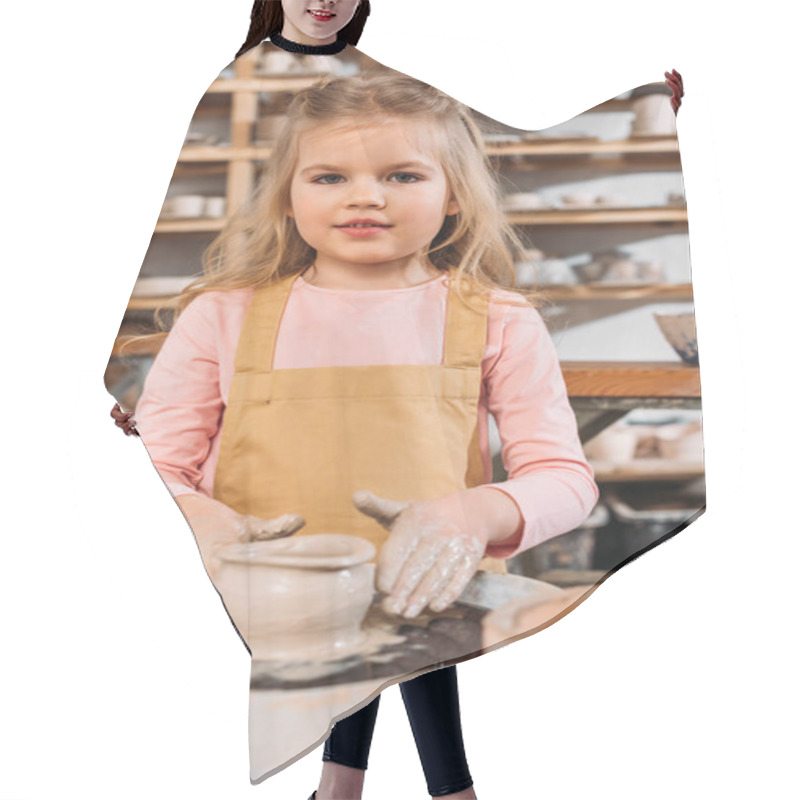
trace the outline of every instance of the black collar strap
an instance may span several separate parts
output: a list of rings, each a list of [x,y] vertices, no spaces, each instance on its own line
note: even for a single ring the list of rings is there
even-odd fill
[[[306,45],[297,43],[289,40],[277,33],[270,37],[270,41],[278,47],[287,51],[300,54],[313,55],[330,55],[338,53],[345,49],[348,43],[346,39],[342,37],[340,32],[339,38],[334,42],[326,45]]]

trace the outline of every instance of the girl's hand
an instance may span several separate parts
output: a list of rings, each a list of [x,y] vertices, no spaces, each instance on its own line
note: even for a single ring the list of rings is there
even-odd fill
[[[119,404],[115,404],[111,411],[111,415],[115,421],[115,425],[121,429],[127,437],[131,435],[140,436],[136,428],[136,423],[134,417],[134,412],[123,412]]]
[[[415,617],[429,604],[432,611],[441,611],[457,600],[477,570],[488,544],[493,538],[481,515],[470,513],[477,509],[471,490],[432,500],[416,502],[401,502],[380,498],[367,491],[354,492],[353,502],[360,511],[375,519],[392,534],[379,553],[376,574],[376,588],[387,595],[382,604],[385,612]]]
[[[681,99],[684,94],[682,76],[674,69],[670,72],[665,72],[666,82],[672,92],[672,97],[670,102],[674,112],[677,116],[678,110],[681,104]]]
[[[195,536],[207,571],[214,584],[222,564],[219,554],[222,549],[232,544],[254,541],[263,541],[290,536],[305,525],[305,520],[297,514],[285,514],[277,518],[266,519],[240,514],[222,503],[206,496],[196,495],[183,495],[175,498]]]

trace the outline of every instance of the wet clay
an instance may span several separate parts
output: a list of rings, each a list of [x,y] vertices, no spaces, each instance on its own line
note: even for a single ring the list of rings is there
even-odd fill
[[[374,545],[359,538],[337,534],[319,534],[287,539],[234,545],[221,552],[222,565],[217,583],[228,612],[250,648],[254,659],[288,661],[310,660],[331,661],[357,651],[364,643],[366,635],[360,627],[374,595],[374,565],[367,563],[374,555]]]

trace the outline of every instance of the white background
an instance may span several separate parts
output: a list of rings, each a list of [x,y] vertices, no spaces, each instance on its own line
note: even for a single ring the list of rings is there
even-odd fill
[[[796,796],[796,714],[797,437],[796,391],[797,212],[796,97],[788,22],[779,4],[594,2],[376,0],[360,47],[381,62],[428,81],[490,116],[527,129],[546,128],[677,67],[686,81],[678,125],[690,221],[691,253],[700,345],[709,512],[689,529],[619,572],[565,620],[532,638],[459,666],[465,738],[480,798],[779,798]],[[191,534],[137,440],[125,438],[112,425],[102,377],[116,330],[147,247],[186,130],[200,96],[244,40],[251,0],[142,0],[120,3],[79,0],[8,5],[2,23],[4,196],[2,453],[5,464],[0,565],[0,798],[269,798],[305,800],[319,779],[319,751],[255,788],[248,779],[247,720],[249,660],[204,573]],[[364,797],[392,800],[427,796],[398,690],[384,692]]]

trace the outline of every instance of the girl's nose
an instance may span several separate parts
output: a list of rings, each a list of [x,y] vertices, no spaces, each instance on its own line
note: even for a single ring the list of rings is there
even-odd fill
[[[385,201],[384,194],[379,181],[371,179],[352,181],[347,200],[348,206],[368,206],[379,207],[384,205]]]

